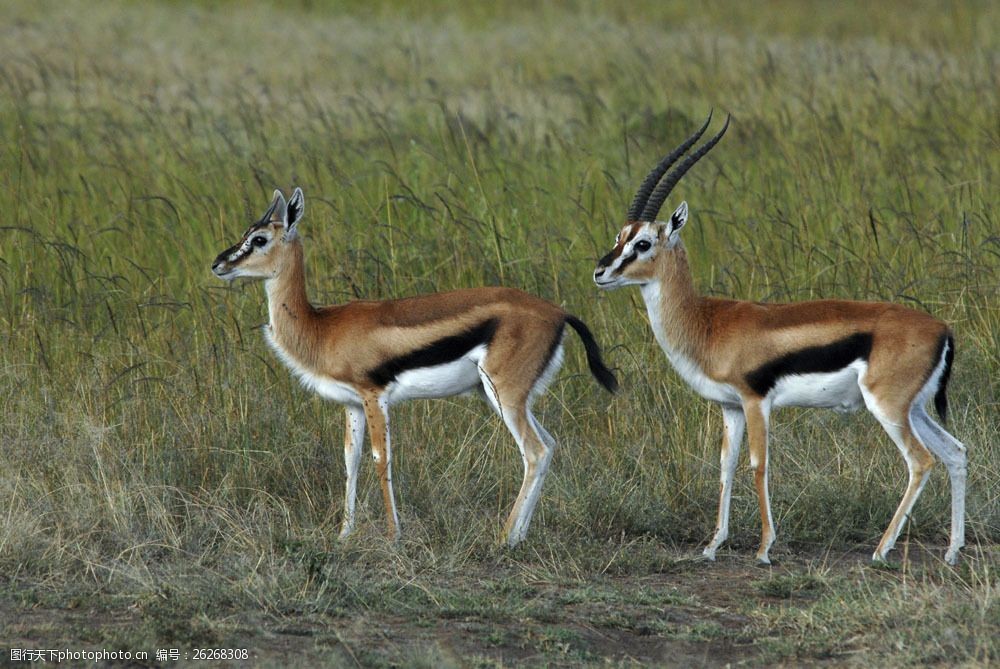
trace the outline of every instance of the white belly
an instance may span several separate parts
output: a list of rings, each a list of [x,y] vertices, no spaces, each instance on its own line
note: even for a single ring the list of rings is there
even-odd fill
[[[843,369],[835,372],[792,375],[781,377],[769,394],[774,407],[789,406],[828,408],[843,412],[855,411],[862,407],[864,402],[858,380],[866,367],[863,362],[858,361]]]
[[[458,359],[446,364],[403,371],[384,389],[383,396],[390,405],[411,399],[428,399],[452,396],[473,391],[482,384],[479,367],[487,348],[482,345],[474,348]],[[362,399],[353,386],[307,370],[275,341],[269,328],[264,328],[267,340],[278,356],[300,380],[304,387],[315,392],[324,398],[341,404],[362,405]]]
[[[386,387],[385,395],[389,404],[395,404],[411,399],[429,399],[447,397],[470,392],[481,385],[477,360],[473,360],[466,356],[455,361],[441,365],[410,370],[401,373]]]

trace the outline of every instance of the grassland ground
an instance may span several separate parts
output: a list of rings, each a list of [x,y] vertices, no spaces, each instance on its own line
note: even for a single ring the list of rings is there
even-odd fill
[[[61,2],[10,0],[0,27],[0,649],[17,643],[139,649],[247,646],[263,665],[853,664],[986,666],[1000,661],[1000,401],[1000,30],[998,3],[796,3],[568,2],[446,5],[438,2],[292,3]],[[941,564],[949,516],[947,477],[938,466],[915,508],[891,570],[865,566],[905,487],[905,465],[870,416],[787,410],[774,416],[770,465],[779,564],[768,571],[749,566],[759,535],[755,495],[744,463],[734,488],[730,543],[716,565],[693,560],[715,529],[721,417],[670,371],[635,292],[598,293],[589,278],[596,258],[608,251],[636,184],[661,154],[698,126],[710,107],[734,114],[729,134],[674,191],[692,207],[684,236],[702,292],[768,302],[834,297],[913,304],[951,323],[957,340],[949,429],[969,447],[968,550],[955,570]],[[264,208],[275,186],[306,191],[305,240],[309,295],[319,304],[483,285],[513,285],[556,302],[589,324],[624,385],[614,398],[596,388],[576,340],[568,342],[565,369],[538,404],[536,415],[560,443],[525,546],[510,553],[494,546],[521,479],[521,461],[502,424],[475,398],[410,403],[394,409],[394,473],[404,535],[400,546],[387,546],[373,468],[362,465],[357,536],[336,541],[343,508],[342,411],[306,393],[271,355],[256,328],[267,318],[260,285],[219,283],[208,265]]]
[[[126,606],[72,587],[60,597],[3,592],[1,620],[11,646],[33,648],[175,649],[190,656],[197,647],[247,649],[255,666],[430,666],[596,665],[721,666],[791,664],[862,664],[877,656],[888,665],[949,664],[956,658],[988,660],[996,651],[995,604],[975,580],[987,576],[967,568],[956,574],[920,546],[904,544],[905,558],[899,567],[886,570],[865,566],[866,553],[856,550],[788,555],[770,567],[756,566],[744,556],[726,554],[714,564],[646,544],[617,548],[641,555],[590,574],[560,576],[540,570],[538,556],[496,554],[473,561],[459,573],[386,574],[385,562],[375,555],[336,551],[330,560],[356,560],[357,571],[315,561],[309,599],[262,608],[219,599],[203,576],[187,586],[170,586]],[[998,558],[974,552],[976,564],[996,564]],[[398,550],[385,558],[402,566]]]

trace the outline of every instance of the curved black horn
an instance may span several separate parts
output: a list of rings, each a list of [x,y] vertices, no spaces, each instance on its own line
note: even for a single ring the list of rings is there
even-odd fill
[[[714,110],[711,110],[703,126],[656,165],[650,173],[645,178],[637,192],[628,211],[627,220],[631,222],[638,221],[641,213],[655,186],[674,162],[690,148],[704,133],[711,121]]]
[[[635,220],[646,221],[654,221],[666,198],[680,179],[695,163],[712,149],[724,135],[730,124],[731,116],[727,115],[726,123],[720,132],[694,153],[689,156],[671,173],[661,182],[657,186],[645,205],[640,217]]]
[[[276,189],[271,204],[266,212],[258,220],[252,227],[265,224],[269,222],[276,209],[280,201],[283,200],[283,195],[280,190]]]

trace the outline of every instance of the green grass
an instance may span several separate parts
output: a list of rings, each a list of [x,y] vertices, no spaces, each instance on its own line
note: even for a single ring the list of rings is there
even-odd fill
[[[0,27],[0,580],[0,598],[19,611],[53,611],[45,620],[0,618],[0,638],[150,648],[158,644],[258,644],[261,663],[395,664],[405,660],[430,665],[717,660],[989,664],[1000,656],[996,591],[1000,534],[1000,187],[997,10],[991,3],[925,3],[906,10],[868,3],[635,3],[612,8],[591,1],[450,9],[440,2],[259,5],[16,2]],[[714,530],[721,417],[676,377],[651,336],[637,292],[598,293],[589,279],[595,259],[609,249],[634,189],[651,164],[695,128],[710,108],[735,116],[725,140],[683,180],[666,206],[686,198],[693,216],[684,233],[699,287],[706,293],[761,301],[833,297],[899,301],[926,309],[954,325],[959,349],[951,389],[951,430],[970,447],[967,561],[953,572],[936,563],[947,541],[948,479],[938,466],[914,512],[893,572],[862,568],[904,491],[905,466],[870,416],[787,410],[774,417],[771,488],[784,572],[738,571],[712,595],[695,584],[729,575],[689,561]],[[625,384],[612,400],[592,382],[577,344],[538,413],[560,444],[526,546],[508,554],[494,546],[522,475],[516,449],[500,423],[473,398],[411,403],[394,410],[395,473],[405,540],[397,548],[385,544],[380,496],[369,466],[362,469],[358,536],[340,545],[342,411],[304,392],[270,353],[255,328],[267,318],[261,286],[219,283],[208,266],[266,206],[273,187],[303,186],[309,293],[318,304],[502,283],[554,300],[589,323]],[[744,464],[734,492],[730,561],[749,565],[759,535],[755,497]],[[369,629],[381,624],[402,634],[399,643],[380,650]],[[96,625],[82,610],[108,611],[118,623]],[[671,653],[639,642],[646,638],[674,642]],[[458,623],[479,646],[449,636]]]

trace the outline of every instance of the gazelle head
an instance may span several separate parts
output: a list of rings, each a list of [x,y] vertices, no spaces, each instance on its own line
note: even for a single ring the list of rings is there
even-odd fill
[[[657,164],[641,184],[628,211],[626,224],[617,235],[614,248],[598,261],[593,280],[600,288],[609,289],[634,284],[644,284],[655,278],[657,265],[661,255],[672,253],[679,241],[679,232],[688,220],[688,203],[682,202],[667,221],[657,221],[656,217],[667,197],[680,178],[722,138],[729,125],[729,116],[722,130],[695,152],[689,156],[669,175],[664,176],[673,164],[698,141],[709,125],[712,117],[712,112],[700,129]]]
[[[285,265],[289,249],[297,237],[297,225],[304,214],[304,197],[300,188],[296,188],[287,204],[281,190],[275,190],[272,203],[263,216],[246,231],[238,243],[220,253],[212,264],[212,272],[221,279],[230,280],[241,277],[270,279],[279,275]]]

